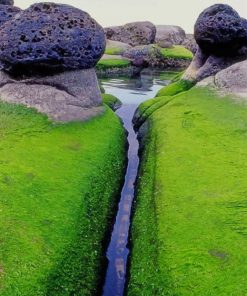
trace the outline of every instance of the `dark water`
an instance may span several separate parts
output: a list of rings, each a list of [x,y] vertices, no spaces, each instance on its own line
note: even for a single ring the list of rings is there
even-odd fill
[[[131,210],[135,189],[134,187],[137,175],[139,163],[138,151],[139,145],[136,134],[133,129],[132,120],[135,110],[140,103],[146,100],[154,97],[158,90],[169,83],[174,74],[170,72],[143,72],[141,77],[130,79],[126,78],[110,79],[101,79],[102,84],[107,93],[114,95],[122,101],[123,106],[116,112],[123,122],[125,128],[128,132],[128,141],[129,145],[128,154],[128,165],[125,177],[125,182],[122,191],[115,223],[107,253],[107,258],[109,262],[104,287],[103,296],[122,296],[124,292],[126,277],[126,269],[129,250],[127,247],[128,242]]]

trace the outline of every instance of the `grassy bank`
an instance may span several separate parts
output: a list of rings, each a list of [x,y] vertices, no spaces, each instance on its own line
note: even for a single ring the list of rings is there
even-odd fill
[[[193,56],[193,53],[187,49],[183,46],[179,45],[174,45],[170,48],[160,48],[161,53],[162,53],[165,58],[181,59],[185,59],[192,60]]]
[[[247,295],[247,208],[246,198],[247,184],[247,105],[228,98],[218,98],[216,94],[205,89],[194,88],[172,98],[151,114],[148,120],[149,130],[143,155],[131,235],[132,235],[131,275],[128,290],[128,296],[148,296],[152,295],[189,296],[243,296]]]
[[[130,65],[131,67],[131,62],[129,60],[123,59],[114,59],[114,55],[112,59],[102,59],[97,63],[96,68],[98,70],[105,70],[115,68],[120,68],[120,69],[129,67]]]
[[[0,296],[89,295],[96,295],[96,289],[102,274],[101,266],[104,248],[103,244],[115,204],[114,195],[119,187],[123,171],[125,135],[120,121],[108,107],[106,113],[99,117],[85,123],[51,124],[46,117],[24,107],[0,103],[0,198],[1,204],[0,227]]]

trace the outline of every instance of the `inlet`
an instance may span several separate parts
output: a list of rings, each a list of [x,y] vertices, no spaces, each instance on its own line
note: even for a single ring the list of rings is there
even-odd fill
[[[170,82],[169,78],[175,75],[169,72],[151,71],[146,71],[136,78],[125,78],[123,77],[115,79],[101,79],[101,82],[106,92],[119,98],[123,104],[121,108],[117,110],[117,114],[121,119],[128,134],[128,142],[129,146],[128,151],[128,164],[125,177],[125,181],[121,193],[121,197],[119,202],[118,209],[113,230],[111,235],[111,239],[107,251],[108,266],[103,291],[103,296],[123,296],[126,282],[126,270],[129,251],[128,246],[131,212],[135,191],[135,184],[138,172],[139,160],[138,154],[139,146],[137,135],[133,129],[132,120],[136,109],[141,102],[154,97],[159,90]]]

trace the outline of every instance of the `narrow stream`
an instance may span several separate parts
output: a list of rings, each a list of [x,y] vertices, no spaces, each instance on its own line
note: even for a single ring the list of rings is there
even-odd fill
[[[118,210],[109,246],[107,252],[107,258],[109,262],[105,282],[103,293],[103,296],[120,296],[124,295],[125,284],[126,280],[126,269],[129,250],[127,247],[129,234],[130,220],[132,204],[135,190],[135,183],[138,171],[139,161],[138,153],[139,145],[136,134],[132,125],[132,120],[135,110],[141,102],[154,97],[158,90],[169,83],[174,74],[164,72],[144,71],[140,77],[136,78],[100,79],[102,84],[107,93],[114,95],[120,99],[124,105],[116,112],[123,122],[124,126],[128,133],[128,141],[129,145],[128,154],[128,164],[125,178],[125,182],[121,194],[121,198],[118,206]]]

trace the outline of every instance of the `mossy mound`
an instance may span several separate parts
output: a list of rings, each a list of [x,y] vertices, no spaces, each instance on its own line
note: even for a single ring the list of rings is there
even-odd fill
[[[185,46],[178,45],[174,45],[170,48],[159,48],[162,54],[165,58],[179,59],[192,60],[193,56],[193,53],[189,50],[184,47]]]
[[[115,111],[119,108],[121,107],[122,103],[118,98],[113,95],[109,94],[102,94],[102,98],[104,103],[110,107],[113,111]]]
[[[105,243],[106,235],[111,225],[117,201],[116,193],[121,186],[125,162],[125,132],[118,118],[107,106],[104,114],[85,123],[77,122],[62,124],[53,124],[44,116],[31,109],[22,106],[12,105],[0,102],[0,133],[1,137],[0,146],[0,204],[2,214],[0,216],[0,239],[1,243],[0,262],[0,295],[5,296],[20,295],[24,296],[65,295],[97,295],[97,291],[102,275],[102,265],[106,249]]]
[[[131,66],[131,62],[129,60],[125,59],[114,59],[114,57],[111,59],[102,59],[97,63],[96,68],[98,70],[104,70],[116,68],[126,68],[130,66]]]
[[[228,295],[237,296],[246,294],[247,266],[247,246],[246,242],[247,228],[246,210],[247,206],[245,197],[247,185],[247,172],[245,165],[247,158],[247,131],[246,127],[247,107],[245,102],[234,101],[229,97],[220,97],[215,93],[204,88],[194,88],[176,96],[169,102],[155,111],[148,119],[148,130],[144,139],[144,150],[141,157],[141,166],[131,234],[131,243],[132,247],[130,267],[130,278],[127,295],[181,295],[185,296],[198,295],[204,296],[215,295],[223,296]]]

